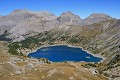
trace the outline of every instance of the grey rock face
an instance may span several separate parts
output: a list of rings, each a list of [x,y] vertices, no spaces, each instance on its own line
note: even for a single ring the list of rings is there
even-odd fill
[[[25,22],[25,21],[30,19],[31,21],[31,18],[35,19],[33,18],[39,19],[48,20],[52,20],[56,19],[56,16],[47,12],[33,12],[26,10],[16,10],[14,11],[8,15],[0,18],[0,29],[3,31],[0,32],[1,34],[5,31],[3,30],[8,30],[8,31],[12,28],[24,22]]]
[[[55,19],[57,19],[57,17],[53,14],[50,13],[46,11],[38,12],[32,12],[28,10],[16,10],[14,11],[8,15],[3,17],[0,17],[0,34],[3,34],[5,31],[6,30],[10,33],[12,33],[7,37],[14,39],[18,38],[17,39],[17,41],[18,41],[19,36],[22,40],[23,38],[23,37],[21,38],[21,36],[26,34],[39,32],[51,29],[56,23]]]
[[[71,22],[73,24],[77,24],[78,25],[80,20],[82,19],[77,15],[76,15],[69,11],[70,12],[65,12],[63,13],[57,18],[58,22],[62,23],[62,24],[67,22]]]
[[[92,24],[98,22],[105,21],[103,20],[113,19],[109,16],[104,14],[93,14],[87,18],[86,19],[82,19],[77,15],[76,15],[69,11],[70,12],[65,12],[63,13],[58,17],[53,14],[50,13],[46,11],[37,12],[33,12],[28,10],[16,10],[14,11],[8,15],[6,16],[0,16],[0,34],[3,34],[6,30],[11,34],[8,37],[12,39],[14,39],[14,41],[18,41],[23,40],[25,39],[25,35],[33,36],[39,33],[44,31],[48,31],[54,28],[58,28],[60,27],[65,28],[65,30],[69,28],[70,25],[77,25],[82,26]]]
[[[100,13],[94,13],[90,15],[87,19],[100,18],[109,19],[113,18],[108,15]]]
[[[109,20],[114,19],[108,15],[100,13],[94,13],[90,15],[90,16],[83,20],[83,24],[86,25],[87,25],[99,22],[107,20]]]
[[[116,24],[113,25],[113,27],[116,27],[120,28],[120,20],[118,20]]]
[[[33,32],[35,36],[36,34],[41,32],[50,30],[50,29],[54,28],[54,27],[57,23],[56,19],[58,18],[53,14],[46,12],[48,11],[38,12],[32,12],[28,11],[30,12],[27,11],[28,15],[24,18],[27,18],[23,21],[19,22],[16,26],[11,28],[10,31],[11,34],[7,37],[15,39],[17,40],[13,40],[15,41],[18,40],[16,41],[21,41],[19,39],[23,40],[24,39],[23,35],[29,34],[29,36],[33,35]],[[13,14],[12,12],[12,15],[16,15],[18,14]]]
[[[14,11],[10,14],[6,16],[1,17],[0,20],[0,31],[1,29],[0,34],[3,34],[5,30],[9,30],[8,31],[13,27],[14,27],[21,22],[24,22],[24,20],[31,17],[31,16],[27,10],[16,10]]]

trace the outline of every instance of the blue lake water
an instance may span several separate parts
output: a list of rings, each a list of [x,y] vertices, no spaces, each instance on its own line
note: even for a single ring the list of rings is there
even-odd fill
[[[66,46],[60,45],[58,46],[52,46],[44,47],[39,49],[35,52],[31,53],[28,55],[29,57],[38,58],[46,58],[51,61],[54,62],[58,62],[69,61],[80,62],[78,61],[93,62],[98,62],[102,60],[102,58],[96,57],[84,51],[80,48]]]

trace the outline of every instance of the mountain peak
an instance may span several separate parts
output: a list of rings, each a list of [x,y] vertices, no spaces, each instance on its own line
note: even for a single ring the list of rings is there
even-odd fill
[[[15,10],[8,15],[12,15],[25,13],[32,12],[26,9],[21,10],[23,9],[17,9]]]
[[[99,18],[111,19],[112,17],[106,14],[100,13],[94,13],[90,15],[87,19],[90,18],[88,19]]]
[[[79,16],[74,14],[70,11],[65,11],[67,12],[63,12],[60,16],[66,16],[71,17],[75,17],[80,19],[80,17]]]
[[[68,15],[66,14],[74,15],[71,11],[67,11],[65,12],[64,12],[60,15]]]
[[[74,14],[70,11],[66,11],[68,12],[64,12],[56,19],[61,23],[70,22],[74,23],[78,23],[79,20],[80,22],[81,18],[77,15]]]

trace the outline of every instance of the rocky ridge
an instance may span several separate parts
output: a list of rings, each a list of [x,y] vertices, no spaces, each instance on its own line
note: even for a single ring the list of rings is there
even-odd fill
[[[3,34],[5,31],[6,30],[11,34],[7,36],[12,39],[13,39],[13,42],[18,41],[24,40],[25,39],[25,35],[32,36],[44,31],[48,31],[54,28],[56,28],[60,27],[64,28],[68,27],[68,29],[70,25],[76,25],[83,26],[91,24],[98,22],[100,22],[106,20],[113,19],[109,16],[104,14],[93,14],[89,17],[85,19],[81,19],[78,15],[76,15],[69,11],[67,12],[62,13],[59,17],[58,17],[53,14],[46,11],[37,12],[33,12],[28,10],[16,10],[6,16],[1,17],[0,20],[0,34]]]

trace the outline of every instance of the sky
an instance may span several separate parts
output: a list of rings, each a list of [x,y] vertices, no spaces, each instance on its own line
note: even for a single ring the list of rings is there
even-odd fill
[[[75,14],[79,15],[81,18],[85,18],[89,16],[90,14],[95,13],[104,13],[109,15],[115,18],[120,19],[120,0],[0,0],[0,15],[6,15],[17,9],[27,9],[33,11],[48,11],[52,13],[53,13],[58,16],[62,13],[66,11],[70,11],[74,13]]]

